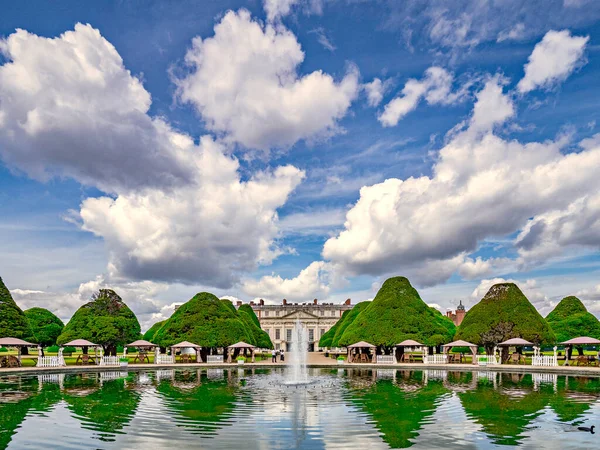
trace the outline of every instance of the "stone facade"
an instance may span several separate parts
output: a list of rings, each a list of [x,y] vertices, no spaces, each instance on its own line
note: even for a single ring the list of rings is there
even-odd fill
[[[321,336],[333,326],[339,319],[345,310],[350,310],[353,306],[350,299],[342,304],[326,303],[318,303],[317,298],[309,303],[288,303],[285,298],[280,305],[266,305],[262,299],[258,303],[249,302],[261,324],[261,328],[268,333],[276,349],[290,350],[292,330],[298,318],[308,330],[309,338],[309,351],[319,351],[318,342]]]
[[[456,326],[459,326],[462,322],[466,313],[465,307],[464,306],[461,300],[456,310],[457,311],[448,311],[446,312],[446,316],[450,318]]]

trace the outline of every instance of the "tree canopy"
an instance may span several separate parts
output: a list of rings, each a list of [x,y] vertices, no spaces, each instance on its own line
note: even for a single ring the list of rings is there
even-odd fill
[[[180,306],[158,331],[154,338],[156,344],[166,347],[173,345],[184,340],[191,342],[206,348],[226,347],[240,341],[256,345],[253,332],[236,309],[231,307],[231,302],[221,300],[211,293],[203,292],[195,295],[191,300]]]
[[[260,327],[260,323],[254,311],[251,306],[247,304],[243,304],[238,309],[239,316],[244,320],[252,335],[254,340],[251,344],[261,348],[265,348],[269,349],[273,348],[272,342],[267,332],[266,332]]]
[[[352,309],[344,311],[341,317],[321,338],[319,342],[319,347],[326,347],[331,348],[339,346],[339,340],[347,328],[356,318],[360,312],[371,303],[367,301],[363,301],[355,305]]]
[[[143,339],[154,343],[153,341],[158,330],[166,323],[166,318],[165,320],[157,322],[150,327],[143,335]]]
[[[373,301],[368,303],[357,315],[355,319],[349,324],[339,339],[339,345],[346,346],[363,340],[378,346],[391,347],[406,339],[413,339],[431,346],[451,341],[455,332],[455,327],[453,323],[442,315],[435,312],[421,299],[417,291],[411,285],[408,279],[404,277],[394,277],[385,281]]]
[[[61,345],[75,339],[85,339],[103,346],[104,350],[114,354],[117,346],[127,344],[140,338],[140,325],[135,315],[116,293],[110,289],[100,289],[98,293],[93,296],[91,301],[78,309],[57,339],[57,343]]]
[[[46,309],[38,307],[34,307],[24,311],[24,313],[28,320],[35,337],[37,343],[44,347],[55,345],[58,337],[61,334],[64,327],[63,321],[50,311]]]
[[[558,342],[562,342],[574,338],[582,336],[588,336],[600,339],[600,321],[586,309],[581,300],[574,296],[570,296],[562,299],[546,319],[555,335]]]
[[[0,277],[0,337],[12,337],[22,339],[28,341],[35,341],[34,335],[28,320],[24,313],[19,307],[13,299],[8,289]]]
[[[515,283],[500,283],[492,286],[480,302],[470,309],[466,314],[454,338],[465,340],[480,345],[491,347],[496,344],[512,338],[522,338],[537,344],[555,342],[555,336],[547,322],[538,312]]]

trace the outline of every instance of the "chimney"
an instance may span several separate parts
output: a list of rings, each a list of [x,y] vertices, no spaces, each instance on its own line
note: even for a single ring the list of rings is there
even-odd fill
[[[255,305],[254,301],[250,301],[249,305],[251,306],[255,306]]]
[[[238,307],[242,306],[242,301],[238,300],[236,303]]]
[[[350,298],[346,300],[344,304],[345,305],[351,305],[351,300]]]
[[[317,305],[318,301],[316,298],[313,300],[313,304],[316,305]]]
[[[287,300],[284,298],[282,303],[283,305],[287,305]]]
[[[264,306],[264,300],[262,299],[259,300],[259,305],[262,306]]]

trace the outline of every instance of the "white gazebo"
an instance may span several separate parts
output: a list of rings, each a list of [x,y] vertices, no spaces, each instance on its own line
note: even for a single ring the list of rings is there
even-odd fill
[[[450,350],[454,347],[467,347],[471,349],[472,355],[472,364],[476,365],[478,364],[478,360],[477,356],[478,346],[469,342],[462,340],[458,340],[447,344],[442,345],[444,359],[443,363],[447,362],[447,355]],[[439,355],[428,355],[429,359],[432,356],[441,356]],[[425,361],[425,355],[424,357],[424,363]]]
[[[535,344],[531,342],[521,338],[511,338],[496,345],[493,355],[496,356],[496,347],[503,347],[508,349],[510,347],[534,346],[534,359],[532,361],[532,365],[534,365],[536,355],[539,353],[539,348],[533,345]],[[522,355],[518,356],[521,357]]]
[[[195,350],[196,356],[196,362],[201,362],[200,355],[201,346],[198,345],[187,341],[183,341],[179,343],[171,346],[171,350],[172,362],[175,363],[175,350],[180,349],[191,349]]]
[[[140,349],[148,349],[149,352],[153,350],[158,349],[158,345],[157,345],[145,340],[137,340],[133,342],[124,346],[123,355],[125,357],[127,357],[127,350],[131,347]],[[134,364],[136,361],[142,363],[145,357],[147,358],[149,364],[149,359],[146,353],[138,350],[138,354],[134,360]]]
[[[93,343],[85,339],[75,339],[61,346],[59,350],[59,358],[62,358],[64,364],[63,351],[63,347],[74,347],[78,348],[87,349],[90,347],[94,347],[94,360],[96,365],[103,365],[103,350],[101,345]],[[86,355],[79,355],[76,361],[76,365],[81,360],[83,366]],[[117,363],[113,365],[118,365],[118,357],[111,357],[117,359]],[[101,354],[98,357],[98,352]]]
[[[37,345],[39,344],[34,344],[23,340],[18,338],[8,337],[0,338],[0,347],[16,347],[18,350],[18,354],[17,358],[19,367],[21,364],[21,351],[22,353],[21,347],[38,347],[38,349],[42,349]],[[39,350],[38,353],[39,355]]]
[[[573,346],[594,345],[600,345],[600,340],[590,337],[586,336],[582,336],[565,341],[559,344],[571,349]],[[565,365],[568,366],[569,364],[569,353],[567,350],[566,353]]]
[[[365,348],[370,352],[374,349],[376,349],[376,346],[365,341],[361,341],[347,346],[348,355],[348,363],[352,363],[353,361],[353,353],[357,350],[359,350],[359,355],[360,353],[361,355],[360,350]]]
[[[232,362],[232,352],[236,350],[237,349],[241,351],[242,350],[250,350],[252,357],[252,362],[255,362],[255,356],[254,352],[255,346],[249,344],[242,341],[227,347],[227,351],[228,355],[227,358],[227,362],[230,363]]]
[[[401,359],[404,363],[405,361],[404,347],[421,348],[423,347],[423,344],[411,339],[407,339],[395,345],[394,349],[393,350],[394,357],[395,359],[396,349],[398,347],[400,347],[402,351],[401,358]],[[410,361],[411,357],[410,359],[409,357],[409,363]]]

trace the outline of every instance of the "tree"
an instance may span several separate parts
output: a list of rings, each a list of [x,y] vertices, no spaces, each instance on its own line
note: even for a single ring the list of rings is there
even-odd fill
[[[326,347],[331,348],[339,346],[339,340],[347,328],[356,318],[360,312],[368,306],[371,302],[366,301],[356,304],[352,309],[344,311],[341,317],[321,338],[319,342],[319,347]]]
[[[61,345],[75,339],[86,339],[102,346],[106,354],[116,356],[117,346],[124,345],[140,338],[140,325],[135,315],[116,293],[110,289],[100,289],[98,293],[92,296],[92,301],[84,305],[78,309],[57,339],[57,343]]]
[[[37,342],[42,348],[55,345],[58,337],[61,334],[65,324],[54,314],[50,311],[43,308],[35,307],[24,311],[24,313],[28,320]]]
[[[165,348],[185,340],[194,343],[203,347],[203,359],[207,349],[215,349],[219,347],[226,347],[240,341],[250,343],[253,339],[251,331],[237,311],[210,293],[205,292],[197,294],[187,302],[179,307],[158,331],[155,336],[155,343]]]
[[[537,344],[555,342],[555,336],[548,324],[517,286],[513,283],[500,283],[492,286],[480,302],[470,309],[466,314],[456,334],[455,339],[462,339],[478,345],[486,346],[486,351],[491,352],[495,344],[513,338],[522,338]]]
[[[35,342],[36,340],[28,320],[24,313],[19,307],[13,299],[8,289],[0,277],[0,337],[12,337]]]
[[[243,304],[238,309],[238,313],[250,331],[253,339],[250,343],[259,348],[273,349],[273,345],[271,340],[269,334],[262,329],[259,321],[251,306],[247,304]]]
[[[404,277],[394,277],[385,281],[373,301],[368,304],[347,327],[339,339],[339,345],[346,346],[363,340],[371,343],[376,346],[389,348],[406,339],[413,339],[430,346],[439,345],[439,338],[435,335],[441,335],[444,342],[451,342],[456,328],[453,323],[431,309],[420,297],[418,293],[411,285],[408,279]]]
[[[546,319],[556,336],[557,342],[562,342],[574,338],[582,336],[587,336],[600,339],[600,321],[586,309],[581,300],[574,296],[570,296],[562,299]],[[579,354],[583,355],[583,347],[577,347]]]
[[[166,318],[165,320],[158,322],[154,324],[144,333],[143,338],[143,339],[154,343],[153,341],[158,330],[166,323]]]

